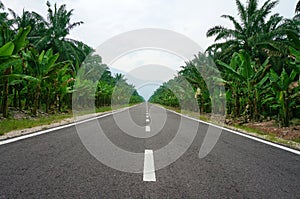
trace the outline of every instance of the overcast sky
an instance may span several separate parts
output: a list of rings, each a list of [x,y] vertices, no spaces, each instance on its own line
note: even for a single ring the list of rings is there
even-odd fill
[[[207,30],[214,25],[220,24],[229,25],[227,20],[219,18],[223,14],[229,14],[236,15],[236,11],[235,0],[211,0],[207,1],[197,0],[174,0],[170,1],[164,0],[69,0],[55,1],[51,0],[50,3],[66,4],[68,9],[74,9],[74,15],[72,19],[75,21],[83,21],[85,25],[75,28],[71,33],[71,37],[82,41],[95,48],[103,42],[113,36],[126,31],[143,28],[162,28],[172,30],[183,34],[189,37],[198,43],[204,49],[212,43],[213,39],[207,39],[205,35]],[[46,17],[47,10],[46,1],[40,0],[2,0],[5,6],[21,13],[23,8],[32,11],[36,11]],[[274,11],[279,13],[285,17],[290,18],[294,15],[295,6],[298,0],[280,0],[279,4]],[[261,5],[264,1],[260,0]]]
[[[213,38],[206,38],[206,34],[207,30],[215,25],[232,26],[226,19],[219,18],[223,14],[228,14],[236,16],[237,12],[235,2],[235,0],[211,0],[207,1],[201,0],[108,0],[65,0],[57,1],[50,0],[53,6],[56,1],[60,5],[66,4],[68,10],[74,9],[72,22],[83,20],[84,24],[74,29],[69,37],[83,42],[95,48],[112,37],[127,31],[145,28],[161,28],[171,30],[183,34],[196,42],[204,50],[213,43]],[[121,58],[115,64],[114,68],[129,73],[137,68],[139,63],[141,65],[157,64],[169,67],[175,74],[179,67],[184,62],[176,57],[170,58],[170,55],[162,56],[164,54],[148,51],[148,53],[142,52],[129,56]],[[46,17],[47,11],[46,0],[2,0],[5,7],[10,8],[21,15],[23,9],[31,11],[35,11]],[[294,10],[298,0],[280,0],[278,5],[274,11],[287,18],[292,18],[294,15]],[[150,96],[151,93],[147,88],[143,96]],[[260,5],[266,1],[260,0]],[[157,74],[157,70],[152,72]],[[242,0],[245,4],[246,0]],[[161,79],[165,81],[168,79]]]

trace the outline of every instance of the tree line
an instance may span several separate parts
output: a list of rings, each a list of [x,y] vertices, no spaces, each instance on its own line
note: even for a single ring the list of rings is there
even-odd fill
[[[91,47],[81,42],[68,37],[71,30],[84,23],[82,21],[76,22],[71,22],[71,18],[73,14],[73,10],[67,10],[66,5],[57,6],[56,3],[53,7],[49,2],[45,3],[48,9],[46,20],[38,13],[24,10],[20,16],[10,8],[6,9],[0,0],[0,106],[0,112],[5,117],[9,117],[9,107],[14,107],[20,110],[29,110],[34,116],[38,116],[38,110],[48,112],[57,112],[72,109],[72,94],[82,89],[89,90],[89,85],[96,83],[97,87],[94,93],[84,92],[89,95],[88,99],[95,100],[96,107],[111,105],[112,94],[116,90],[119,104],[128,103],[124,98],[131,96],[129,103],[136,103],[144,100],[137,92],[133,85],[128,84],[122,74],[112,75],[107,65],[101,62],[101,57],[95,55],[91,55],[94,51]],[[86,79],[82,84],[78,84],[76,77],[82,64],[88,57],[90,65],[89,70],[85,70],[83,75],[88,75],[93,72],[93,68],[100,68],[102,72],[101,79]],[[89,104],[81,104],[83,108]]]
[[[192,87],[197,100],[200,112],[204,112],[208,113],[212,112],[213,104],[212,99],[222,98],[226,99],[226,110],[218,110],[234,118],[243,118],[245,122],[254,121],[259,121],[266,118],[275,119],[279,122],[281,126],[289,126],[291,118],[300,118],[300,31],[300,0],[297,4],[295,10],[295,16],[291,19],[286,19],[279,14],[271,12],[279,2],[270,0],[265,1],[262,6],[258,6],[258,0],[250,0],[244,5],[240,0],[236,0],[236,3],[239,19],[227,14],[220,17],[227,19],[232,22],[233,28],[229,28],[219,25],[215,26],[207,31],[207,37],[215,37],[215,41],[213,45],[209,46],[203,54],[199,53],[193,60],[189,61],[183,66],[175,78],[165,83],[159,88],[155,92],[149,101],[152,102],[177,107],[185,101],[174,94],[174,81],[178,83],[184,79],[188,81]],[[211,92],[208,87],[204,67],[209,59],[213,60],[221,74],[221,77],[211,75],[210,79],[216,83],[225,87],[225,94],[219,91],[215,92]],[[194,95],[189,94],[190,98]]]

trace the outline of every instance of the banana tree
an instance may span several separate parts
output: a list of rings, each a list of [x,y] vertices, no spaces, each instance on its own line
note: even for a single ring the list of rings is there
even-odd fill
[[[264,104],[271,104],[270,108],[278,112],[279,119],[282,126],[289,126],[289,121],[292,115],[292,110],[296,110],[300,108],[300,85],[299,87],[300,79],[300,51],[292,47],[289,48],[290,54],[289,59],[286,64],[293,70],[289,73],[284,68],[280,74],[277,73],[273,70],[269,73],[268,77],[270,84],[265,86],[266,97],[263,101]],[[298,43],[300,39],[296,38],[293,42]]]
[[[8,43],[1,47],[0,50],[0,61],[1,59],[0,70],[2,75],[3,81],[3,90],[2,109],[3,117],[7,117],[8,115],[8,102],[7,104],[8,97],[8,93],[9,79],[5,76],[10,74],[12,69],[11,66],[11,62],[18,58],[12,56],[14,47],[14,45],[12,42],[8,42]]]
[[[290,55],[292,59],[290,62],[290,63],[294,69],[299,75],[300,73],[300,49],[298,49],[298,50],[292,47],[290,47],[290,49],[291,55]],[[299,77],[299,82],[300,80],[300,75]],[[300,44],[300,41],[299,42]]]
[[[45,86],[54,85],[54,81],[57,77],[59,71],[62,70],[66,66],[67,62],[55,62],[59,59],[59,54],[57,52],[55,55],[51,49],[47,51],[43,51],[39,54],[35,49],[31,49],[28,53],[27,62],[30,67],[30,71],[32,75],[26,75],[22,74],[18,75],[14,75],[14,77],[17,77],[25,79],[29,81],[33,84],[34,92],[35,92],[33,105],[32,114],[36,116],[37,114],[37,110],[39,106],[40,99],[42,90]]]
[[[188,62],[187,61],[185,66],[182,66],[182,70],[179,73],[179,77],[183,77],[184,78],[192,85],[195,93],[199,87],[200,92],[201,91],[199,95],[197,95],[197,99],[200,113],[204,112],[208,112],[210,111],[211,101],[210,94],[207,87],[206,83],[202,76],[206,76],[206,75],[202,73],[200,75],[200,69],[201,65],[202,67],[203,61],[200,61],[201,57],[200,56],[196,56],[194,60]],[[208,72],[206,71],[201,71],[202,72]]]
[[[222,70],[224,74],[224,78],[227,82],[227,86],[231,89],[236,100],[235,105],[238,110],[236,110],[236,116],[239,116],[240,98],[247,98],[246,102],[246,106],[245,112],[248,116],[249,113],[249,119],[257,119],[258,117],[259,107],[258,103],[260,102],[260,88],[258,87],[258,83],[263,80],[269,70],[270,66],[272,66],[268,64],[270,59],[266,59],[262,65],[258,65],[252,61],[250,55],[244,50],[240,50],[239,52],[234,54],[229,65],[219,60],[217,62]]]
[[[106,83],[108,82],[102,81],[100,80],[97,85],[96,101],[96,105],[98,106],[109,105],[112,103],[110,102],[112,93],[113,93],[114,87],[113,85]]]
[[[271,87],[267,91],[266,97],[263,101],[264,104],[271,104],[270,108],[277,110],[279,114],[279,117],[281,125],[285,127],[289,126],[290,115],[291,113],[292,108],[300,107],[300,106],[296,104],[296,100],[299,99],[300,95],[299,90],[300,92],[300,87],[298,86],[294,86],[290,85],[295,81],[295,78],[297,74],[295,70],[294,70],[289,74],[287,73],[285,69],[284,68],[282,72],[279,76],[274,70],[271,69],[269,76],[270,84],[271,82]]]
[[[9,80],[9,76],[12,72],[14,63],[20,58],[18,54],[21,49],[26,46],[27,42],[26,37],[30,31],[30,27],[26,27],[28,28],[21,28],[16,36],[10,41],[4,44],[0,49],[0,71],[1,77],[3,80],[3,90],[2,109],[3,117],[8,117],[8,98]]]
[[[64,97],[66,96],[71,89],[70,83],[71,85],[75,80],[70,73],[70,70],[68,66],[71,63],[66,62],[66,63],[62,69],[57,71],[57,79],[56,77],[54,81],[55,95],[56,106],[58,111],[62,111],[61,110],[63,106]],[[51,105],[48,105],[48,109],[50,106]]]

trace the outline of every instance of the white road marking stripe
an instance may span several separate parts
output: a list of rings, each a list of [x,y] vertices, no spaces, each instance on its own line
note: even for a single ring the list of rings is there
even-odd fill
[[[218,128],[235,134],[241,136],[266,144],[283,150],[299,155],[300,155],[300,151],[295,149],[290,148],[285,146],[268,141],[260,138],[256,137],[243,133],[239,132],[223,127],[210,123],[197,119],[187,116],[165,108],[158,105],[156,105],[156,106],[166,110],[168,111],[184,117],[194,121],[202,123]]]
[[[150,120],[148,119],[146,119],[146,122],[150,122]]]
[[[150,126],[145,126],[145,128],[146,132],[150,132]]]
[[[154,161],[153,150],[145,150],[144,161],[143,179],[143,181],[151,181],[155,182],[156,180],[155,172]]]
[[[0,140],[0,145],[3,145],[8,144],[14,142],[32,137],[33,137],[44,134],[54,131],[73,126],[94,120],[106,117],[113,114],[122,112],[133,107],[138,106],[138,104],[133,106],[132,106],[113,111],[109,113],[83,120],[82,120],[68,124],[52,128],[45,130],[40,131],[24,135],[19,136],[17,137],[5,139],[1,141]]]

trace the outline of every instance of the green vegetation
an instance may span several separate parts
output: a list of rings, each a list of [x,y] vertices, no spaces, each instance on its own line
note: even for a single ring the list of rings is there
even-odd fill
[[[260,130],[256,129],[246,126],[238,125],[234,125],[235,128],[243,130],[250,133],[254,133],[260,135],[266,135],[266,133]],[[269,133],[268,135],[270,135]],[[273,136],[274,138],[274,135]]]
[[[200,54],[183,66],[175,78],[165,83],[155,91],[154,95],[150,98],[150,102],[191,110],[195,110],[196,107],[183,105],[193,101],[194,96],[197,100],[200,113],[212,113],[225,114],[229,117],[242,119],[246,122],[253,121],[260,121],[267,118],[277,120],[281,127],[289,127],[291,119],[300,117],[300,13],[300,0],[298,3],[295,12],[295,17],[291,19],[285,19],[277,13],[271,13],[278,3],[278,1],[267,0],[260,8],[258,5],[258,0],[249,0],[246,5],[242,4],[240,0],[236,0],[236,2],[239,20],[230,15],[223,15],[222,17],[231,21],[233,25],[232,29],[218,25],[212,28],[207,31],[207,37],[215,36],[215,43],[208,48],[205,54]],[[183,90],[186,94],[184,98],[180,95],[179,86],[183,80],[187,80],[192,88]],[[217,69],[221,72],[219,77],[215,71]],[[225,86],[225,91],[219,88],[220,86]],[[226,104],[222,102],[226,97]],[[210,58],[215,62],[215,67]]]
[[[148,101],[177,109],[194,111],[201,113],[214,113],[249,122],[267,119],[275,119],[283,128],[300,119],[300,0],[295,9],[295,16],[291,19],[286,19],[273,11],[279,0],[266,0],[260,8],[257,0],[250,0],[244,5],[240,0],[236,1],[239,20],[230,15],[221,16],[233,23],[232,29],[218,25],[207,30],[207,37],[215,37],[215,43],[208,47],[204,54],[199,53],[194,59],[187,62],[181,68],[177,76],[165,83],[155,91]],[[95,104],[97,111],[109,110],[111,105],[119,107],[144,101],[133,86],[127,83],[124,75],[120,74],[113,75],[106,64],[102,63],[101,56],[91,54],[95,51],[85,43],[68,38],[70,31],[83,23],[82,21],[76,22],[71,22],[73,10],[67,10],[66,5],[54,6],[47,2],[48,13],[47,20],[37,13],[24,10],[20,17],[12,10],[7,8],[0,2],[0,112],[4,118],[10,118],[10,107],[20,110],[25,110],[35,117],[41,111],[51,114],[48,118],[36,118],[32,123],[26,120],[21,120],[13,124],[14,120],[7,119],[1,120],[1,126],[12,129],[25,128],[38,124],[40,119],[43,124],[60,118],[59,113],[75,108],[87,112],[92,108],[91,104]]]
[[[16,130],[20,130],[28,128],[30,128],[43,125],[48,125],[52,123],[59,122],[63,119],[69,118],[72,117],[72,114],[53,114],[55,115],[50,115],[46,117],[42,117],[26,119],[14,120],[16,119],[8,119],[1,121],[0,135],[2,135],[8,132]]]
[[[16,130],[20,130],[28,128],[30,128],[43,125],[49,125],[53,123],[59,122],[63,120],[68,118],[72,120],[73,118],[73,114],[71,113],[55,113],[57,114],[46,115],[48,116],[32,117],[24,119],[17,119],[19,120],[13,119],[6,119],[2,121],[1,122],[0,131],[0,135],[2,135],[8,132]],[[123,104],[125,105],[109,106],[104,106],[96,108],[95,112],[98,113],[108,112],[110,111],[119,109],[124,108],[128,106],[128,104]],[[82,115],[86,115],[94,113],[89,111],[85,111],[80,113]],[[129,106],[133,105],[134,104],[129,104]]]
[[[198,115],[200,114],[193,111],[183,110],[179,108],[172,107],[163,105],[165,108],[188,116],[197,119],[214,124],[223,126],[223,127],[247,134],[267,140],[272,142],[281,144],[289,147],[294,148],[299,150],[300,145],[300,139],[297,137],[288,137],[290,138],[283,137],[279,136],[274,133],[270,132],[266,132],[258,128],[254,127],[236,124],[229,125],[223,124],[214,119],[213,120],[210,118],[210,114],[208,114]],[[299,119],[293,119],[290,123],[299,124]]]
[[[38,116],[38,110],[48,113],[59,113],[63,111],[72,109],[72,95],[78,93],[82,96],[77,96],[77,105],[84,108],[89,107],[93,99],[97,108],[106,107],[112,105],[112,94],[116,95],[117,100],[113,102],[113,105],[121,105],[131,103],[138,103],[145,100],[138,94],[133,85],[128,84],[123,75],[119,74],[113,76],[109,70],[108,66],[101,62],[101,57],[95,55],[89,56],[94,50],[84,43],[68,38],[69,34],[72,29],[82,24],[84,22],[71,22],[73,10],[67,10],[66,5],[53,6],[47,1],[48,13],[47,20],[35,12],[23,11],[22,15],[18,16],[12,9],[5,9],[4,5],[0,2],[0,92],[0,112],[5,119],[10,117],[9,107],[13,107],[19,110],[25,110],[31,112],[31,116]],[[16,122],[16,126],[24,125],[23,128],[31,126],[31,122],[25,125],[26,120]],[[46,119],[41,119],[42,123],[49,121],[57,117]],[[7,121],[1,121],[1,126],[5,125]]]

